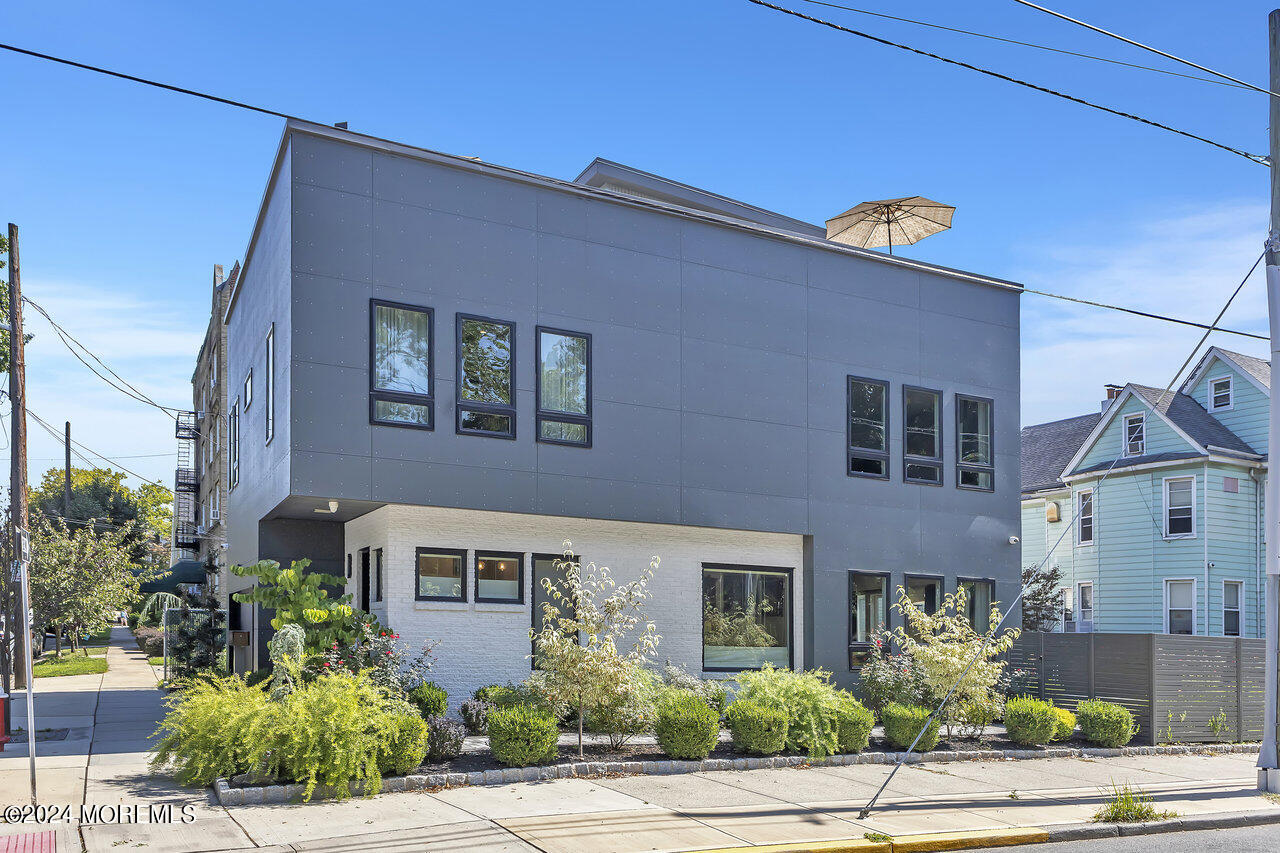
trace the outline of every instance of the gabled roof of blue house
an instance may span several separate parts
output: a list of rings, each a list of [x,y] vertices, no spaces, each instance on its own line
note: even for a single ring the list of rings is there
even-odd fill
[[[1021,459],[1022,489],[1023,493],[1064,486],[1061,475],[1067,463],[1076,453],[1100,421],[1103,414],[1098,412],[1026,427],[1021,430]]]
[[[1133,384],[1128,386],[1154,410],[1162,414],[1197,443],[1206,449],[1210,447],[1252,455],[1257,455],[1251,447],[1210,414],[1193,398],[1179,391],[1165,393],[1165,389]]]

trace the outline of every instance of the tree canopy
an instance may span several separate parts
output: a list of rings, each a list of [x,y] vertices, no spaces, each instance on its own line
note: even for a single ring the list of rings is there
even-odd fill
[[[71,525],[94,521],[94,527],[100,530],[129,527],[125,544],[134,563],[141,565],[167,564],[172,514],[171,493],[161,486],[145,482],[136,490],[123,483],[127,474],[108,468],[73,468],[71,472],[72,498],[69,516],[64,507],[64,471],[59,468],[52,468],[45,472],[38,485],[29,490],[30,513],[45,518],[66,518]]]

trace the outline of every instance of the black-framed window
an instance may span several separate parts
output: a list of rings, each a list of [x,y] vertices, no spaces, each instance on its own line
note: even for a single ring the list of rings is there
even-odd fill
[[[978,578],[957,578],[957,588],[966,591],[966,616],[975,632],[980,635],[984,635],[990,627],[990,612],[994,597],[994,581],[990,579]]]
[[[515,322],[458,313],[456,323],[457,370],[456,377],[456,429],[457,433],[514,439],[516,434],[515,385],[516,331]]]
[[[374,595],[374,600],[380,603],[383,599],[383,549],[379,548],[373,551],[374,559],[374,580],[375,584]]]
[[[537,368],[537,441],[548,443],[590,447],[592,438],[591,397],[591,334],[538,326],[536,330]]]
[[[265,434],[265,443],[270,443],[274,435],[275,407],[275,363],[274,322],[269,328],[265,341],[264,414]]]
[[[869,658],[873,651],[871,643],[877,630],[888,623],[888,591],[889,573],[849,571],[848,575],[849,589],[849,666],[851,671],[860,668]]]
[[[849,376],[847,382],[847,417],[846,422],[848,453],[846,473],[850,476],[889,479],[888,437],[889,433],[889,384],[885,381]]]
[[[524,600],[524,554],[516,552],[478,551],[474,552],[475,588],[475,602],[523,604]]]
[[[240,446],[240,417],[239,413],[240,403],[238,398],[232,405],[228,418],[228,427],[229,487],[233,488],[238,484],[239,476]]]
[[[942,598],[942,578],[937,576],[921,575],[908,575],[904,577],[908,598],[921,610],[927,615],[932,615],[937,612]]]
[[[372,299],[370,303],[370,423],[430,430],[434,428],[434,384],[433,380],[434,314],[432,308]]]
[[[903,480],[912,483],[941,486],[943,482],[942,448],[943,444],[942,409],[942,391],[910,386],[903,386]]]
[[[703,670],[728,672],[761,668],[766,662],[781,668],[791,668],[793,657],[791,622],[792,604],[792,570],[787,568],[702,563]]]
[[[415,600],[434,601],[466,601],[465,571],[467,552],[463,550],[419,547],[415,551]]]
[[[581,565],[581,557],[575,554],[566,558],[564,554],[534,553],[531,557],[531,631],[536,637],[546,626],[545,605],[551,604],[564,619],[573,619],[574,603],[563,598],[557,600],[553,593],[544,588],[543,580],[549,580],[555,590],[563,594],[567,591],[564,585],[568,564]],[[536,640],[531,642],[531,670],[538,670]],[[570,632],[575,642],[580,642],[582,638],[575,632]]]
[[[957,479],[956,484],[958,488],[982,491],[994,491],[993,432],[993,403],[991,399],[958,394],[955,398],[956,406]]]

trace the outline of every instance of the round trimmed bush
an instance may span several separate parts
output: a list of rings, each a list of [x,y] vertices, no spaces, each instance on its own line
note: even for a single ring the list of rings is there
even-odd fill
[[[461,754],[464,739],[466,735],[466,730],[462,723],[440,716],[426,717],[427,732],[426,753],[427,760],[434,762],[451,760]]]
[[[732,735],[734,751],[759,755],[772,755],[782,752],[785,746],[788,730],[788,715],[784,712],[746,699],[729,705],[725,715],[725,722]]]
[[[1054,710],[1057,718],[1053,739],[1055,742],[1069,740],[1074,734],[1077,723],[1075,714],[1063,708],[1059,708],[1055,706]]]
[[[845,754],[859,753],[865,749],[868,744],[871,731],[874,725],[874,713],[846,691],[838,691],[838,703],[835,710],[837,734],[840,753]]]
[[[408,712],[395,715],[387,721],[384,739],[378,750],[377,757],[377,764],[379,772],[384,775],[406,775],[421,765],[426,754],[428,743],[428,724],[419,716]]]
[[[491,752],[497,761],[507,766],[520,767],[547,762],[556,756],[559,731],[554,715],[544,709],[522,704],[508,707],[496,707],[489,710],[486,720]]]
[[[1095,700],[1086,700],[1077,704],[1076,716],[1085,739],[1100,746],[1111,748],[1118,748],[1128,743],[1136,733],[1133,716],[1128,710],[1119,705]]]
[[[888,703],[880,713],[885,732],[885,736],[889,743],[902,749],[908,749],[931,715],[930,709],[917,706],[908,706],[897,703]],[[916,752],[926,752],[937,746],[939,731],[939,722],[935,719],[929,722],[928,727],[916,745]]]
[[[433,682],[425,682],[413,688],[408,693],[410,701],[416,706],[422,717],[426,718],[443,716],[447,710],[447,692]]]
[[[687,760],[700,760],[708,756],[718,741],[720,716],[701,696],[690,694],[672,696],[659,707],[655,731],[658,743],[663,752],[672,758]]]
[[[1004,722],[1009,738],[1016,744],[1027,746],[1047,744],[1055,737],[1058,719],[1055,709],[1049,703],[1023,696],[1007,699],[1004,714]]]

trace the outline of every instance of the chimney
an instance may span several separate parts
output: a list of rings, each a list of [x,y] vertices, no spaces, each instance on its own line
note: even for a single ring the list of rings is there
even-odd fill
[[[220,264],[215,264],[213,271],[213,285],[215,289],[223,282],[223,275],[224,277],[223,266]]]
[[[1101,402],[1101,410],[1105,411],[1111,403],[1123,392],[1124,386],[1113,384],[1107,384],[1104,386],[1106,398]]]

